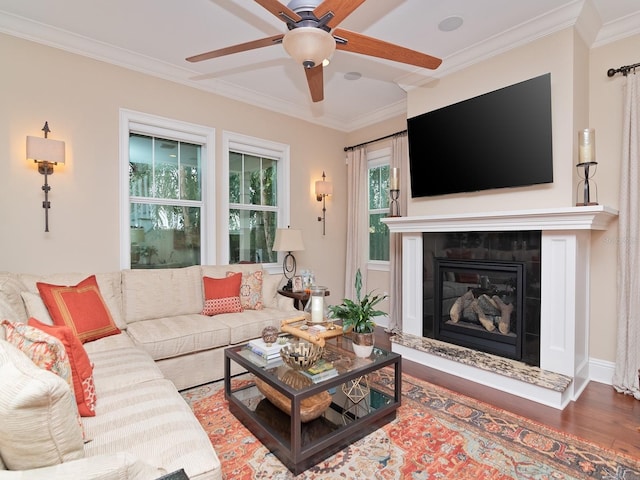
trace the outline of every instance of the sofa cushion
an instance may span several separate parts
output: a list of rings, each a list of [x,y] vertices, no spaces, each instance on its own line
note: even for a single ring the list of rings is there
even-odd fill
[[[128,325],[132,322],[137,322],[162,317],[200,313],[204,304],[203,295],[202,277],[199,266],[181,268],[149,270],[126,270],[122,272],[123,286],[123,307],[125,319]]]
[[[112,453],[114,454],[88,457],[47,467],[26,471],[2,472],[0,476],[3,480],[74,480],[78,479],[85,480],[149,480],[158,479],[167,474],[166,470],[151,466],[131,454],[124,452]]]
[[[252,339],[261,337],[262,331],[266,326],[272,326],[279,328],[282,320],[298,317],[300,317],[301,312],[297,310],[286,311],[266,308],[262,310],[246,310],[241,314],[223,314],[215,317],[217,322],[228,327],[230,337],[229,342],[232,345],[246,342]]]
[[[223,313],[243,312],[240,297],[240,290],[242,279],[242,273],[238,272],[224,278],[203,277],[204,294],[205,298],[202,315],[212,316]]]
[[[28,291],[23,291],[21,294],[25,308],[30,318],[34,318],[45,324],[52,325],[54,324],[47,308],[39,294]]]
[[[20,293],[26,289],[26,287],[17,274],[6,272],[0,272],[0,295],[3,304],[0,307],[0,319],[8,319],[12,321],[18,321],[26,323],[28,317]]]
[[[93,374],[93,369],[83,345],[70,328],[66,326],[50,326],[42,323],[35,319],[29,319],[29,325],[40,329],[49,334],[54,336],[60,340],[65,347],[71,366],[76,402],[81,416],[91,416],[95,415],[96,396]]]
[[[44,467],[84,457],[82,434],[76,420],[75,400],[67,383],[52,372],[38,368],[28,357],[6,341],[0,339],[0,455],[9,470],[23,470]]]
[[[228,324],[217,321],[221,317],[229,315],[233,316],[244,317],[245,313],[219,314],[215,319],[198,314],[156,318],[152,320],[131,323],[129,327],[128,332],[134,342],[148,352],[154,360],[169,358],[209,349],[228,346],[230,335]]]
[[[42,282],[38,282],[36,285],[55,325],[70,327],[81,342],[85,342],[120,333],[111,316],[108,308],[100,292],[96,278],[93,274],[74,286],[55,285]]]
[[[107,392],[125,388],[131,388],[142,383],[164,378],[162,373],[149,354],[140,348],[133,346],[98,351],[90,353],[90,358],[94,366],[94,377],[97,396],[100,400],[96,408],[97,415],[102,414],[104,406],[102,399]]]
[[[162,468],[169,472],[183,468],[191,479],[207,472],[220,471],[220,463],[208,438],[192,411],[171,382],[165,379],[160,379],[140,383],[135,388],[125,387],[107,392],[100,399],[100,413],[95,417],[87,418],[83,420],[88,435],[94,440],[85,445],[86,456],[104,455],[118,451],[126,451],[154,466]]]
[[[264,307],[267,308],[278,308],[278,297],[282,298],[286,298],[278,294],[277,291],[283,281],[283,274],[273,275],[265,274],[263,277],[263,282],[262,291]],[[293,301],[291,298],[291,304]]]

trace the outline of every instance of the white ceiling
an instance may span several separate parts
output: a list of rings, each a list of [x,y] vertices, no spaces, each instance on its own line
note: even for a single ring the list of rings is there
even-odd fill
[[[444,63],[434,71],[337,50],[325,72],[325,101],[315,104],[311,101],[303,70],[277,45],[193,64],[184,60],[189,56],[286,32],[286,25],[252,0],[111,0],[107,2],[80,0],[0,0],[0,32],[24,38],[192,86],[345,131],[350,131],[406,112],[406,89],[433,78],[437,78],[543,35],[577,24],[582,35],[593,47],[640,32],[640,0],[368,0],[341,23],[340,27],[442,58]],[[450,15],[464,18],[463,27],[451,32],[442,32],[437,27],[439,22]],[[363,76],[357,80],[344,79],[347,72],[359,72]]]

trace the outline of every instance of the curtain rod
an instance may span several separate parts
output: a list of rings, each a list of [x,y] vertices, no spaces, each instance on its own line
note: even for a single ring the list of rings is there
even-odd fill
[[[622,66],[617,69],[612,68],[607,71],[607,75],[608,77],[612,77],[617,73],[623,73],[624,77],[625,76],[633,69],[635,73],[635,67],[640,67],[640,63],[634,63],[636,64],[626,66]]]
[[[407,129],[401,131],[381,137],[376,139],[352,146],[344,147],[344,151],[346,152],[362,146],[380,141],[407,133]]]

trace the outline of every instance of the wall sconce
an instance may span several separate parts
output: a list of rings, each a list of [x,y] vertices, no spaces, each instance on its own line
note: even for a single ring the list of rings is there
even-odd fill
[[[283,261],[283,273],[288,282],[282,289],[292,291],[292,279],[296,271],[296,261],[291,252],[294,251],[303,251],[304,247],[301,230],[286,228],[280,228],[276,230],[276,234],[272,251],[287,252]]]
[[[594,176],[597,168],[597,163],[595,160],[595,129],[585,129],[578,132],[579,162],[576,166],[578,169],[578,173],[583,179],[578,183],[577,192],[577,198],[580,198],[580,190],[582,186],[582,192],[583,202],[577,202],[575,206],[583,206],[598,205],[597,200],[597,185],[593,182],[595,189],[595,202],[591,202],[590,187],[589,180]],[[590,173],[590,167],[594,168]]]
[[[38,164],[38,172],[44,175],[44,185],[41,187],[45,195],[45,199],[42,205],[45,210],[45,232],[49,232],[48,221],[48,211],[50,207],[50,203],[48,199],[48,194],[51,188],[48,183],[48,176],[54,174],[54,166],[59,163],[63,164],[65,161],[65,143],[62,141],[48,139],[48,134],[50,130],[46,121],[43,128],[44,134],[44,138],[29,136],[26,139],[26,154],[27,160],[32,160]]]
[[[316,181],[315,184],[315,192],[317,201],[322,201],[322,216],[318,216],[318,221],[322,221],[322,234],[325,235],[326,231],[326,210],[325,197],[333,194],[333,186],[332,182],[326,180],[326,176],[323,170],[322,180]]]

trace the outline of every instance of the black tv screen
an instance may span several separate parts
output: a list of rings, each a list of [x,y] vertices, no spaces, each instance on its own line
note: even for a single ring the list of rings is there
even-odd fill
[[[553,182],[551,104],[550,73],[413,117],[407,120],[411,185],[411,197],[425,197],[456,193],[548,183]]]

